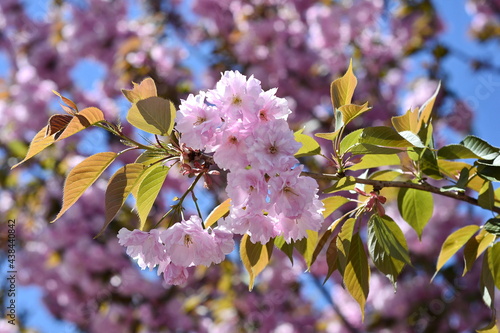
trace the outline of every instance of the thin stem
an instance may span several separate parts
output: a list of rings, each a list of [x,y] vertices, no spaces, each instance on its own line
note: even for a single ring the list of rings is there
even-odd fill
[[[182,213],[182,206],[183,202],[189,193],[193,191],[196,185],[199,180],[203,175],[203,173],[200,173],[191,184],[183,195],[179,198],[179,202],[177,204],[173,205],[171,209],[161,217],[161,219],[155,224],[154,228],[156,228],[171,212],[175,210],[180,209],[181,215]],[[201,214],[200,217],[201,219]]]
[[[386,181],[366,179],[354,177],[351,176],[356,183],[371,185],[380,189],[386,187],[409,188],[428,192],[448,197],[480,207],[479,203],[477,199],[464,194],[452,192],[450,191],[442,192],[439,187],[433,186],[427,183],[420,184],[416,183],[397,181]],[[302,175],[310,177],[319,180],[338,180],[341,178],[337,175],[325,174],[320,174],[308,172],[302,172]],[[500,207],[494,206],[490,210],[500,215]]]
[[[108,126],[105,126],[100,123],[96,123],[94,126],[104,129],[115,135],[119,137],[123,140],[127,141],[136,146],[136,148],[140,148],[146,150],[150,150],[153,148],[152,147],[144,145],[126,136],[122,133],[114,129],[112,124],[111,124],[106,121],[105,122],[103,122]]]
[[[191,191],[191,193],[192,199],[195,204],[195,206],[197,210],[197,212],[202,222],[202,226],[204,230],[205,228],[205,227],[202,216],[198,203],[198,200],[196,196],[195,195],[194,191]]]

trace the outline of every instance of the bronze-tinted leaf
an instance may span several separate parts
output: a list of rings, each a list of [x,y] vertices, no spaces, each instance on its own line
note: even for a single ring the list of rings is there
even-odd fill
[[[84,129],[101,121],[105,120],[103,112],[99,109],[94,107],[90,107],[84,109],[74,116],[69,123],[66,128],[56,140],[56,141],[60,141],[79,132]]]
[[[103,152],[102,153],[98,153],[87,158],[80,163],[71,170],[66,179],[64,187],[63,202],[62,208],[52,223],[61,217],[83,194],[87,188],[91,186],[111,163],[113,162],[117,155],[115,152]]]
[[[122,89],[123,95],[132,103],[136,103],[139,101],[150,97],[157,96],[157,91],[156,86],[154,80],[150,78],[146,78],[139,84],[133,82],[134,87],[130,90]]]
[[[56,115],[52,115],[49,119],[45,136],[50,136],[64,130],[70,122],[74,116],[68,115],[54,114]]]
[[[45,135],[47,131],[47,126],[39,131],[35,136],[31,142],[28,150],[27,154],[23,160],[11,167],[11,170],[23,163],[43,150],[52,144],[55,140],[53,136],[47,136]]]

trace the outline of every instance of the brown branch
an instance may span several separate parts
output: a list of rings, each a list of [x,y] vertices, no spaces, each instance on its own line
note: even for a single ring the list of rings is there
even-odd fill
[[[441,191],[439,187],[436,187],[427,183],[421,183],[423,184],[399,181],[386,181],[366,179],[354,177],[351,176],[356,183],[371,185],[380,189],[386,187],[409,188],[428,192],[448,197],[474,205],[483,208],[479,204],[477,199],[464,194],[450,191]],[[336,175],[330,174],[320,174],[308,172],[302,172],[302,175],[310,177],[319,180],[338,180],[342,178]],[[500,207],[494,206],[490,211],[500,214]]]

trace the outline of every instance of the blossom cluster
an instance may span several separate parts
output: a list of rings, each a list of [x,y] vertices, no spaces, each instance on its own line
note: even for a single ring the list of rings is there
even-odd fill
[[[220,167],[228,171],[226,192],[231,200],[231,207],[229,217],[220,222],[233,232],[239,234],[249,234],[252,242],[266,244],[272,237],[281,236],[288,242],[307,236],[307,230],[319,230],[323,221],[323,206],[317,195],[318,187],[314,180],[300,175],[303,168],[294,156],[300,147],[286,121],[289,111],[287,100],[276,96],[276,89],[263,90],[260,81],[252,76],[248,78],[237,71],[226,71],[214,89],[202,92],[195,96],[191,95],[181,103],[177,118],[177,129],[181,134],[181,142],[192,148],[212,153],[215,163]]]
[[[127,254],[137,260],[139,266],[143,269],[147,268],[152,269],[158,265],[158,275],[162,273],[167,283],[178,285],[186,282],[188,275],[187,267],[201,265],[209,266],[213,263],[219,263],[232,251],[234,246],[233,235],[225,227],[221,226],[214,228],[203,229],[201,219],[194,214],[189,220],[184,220],[167,229],[153,229],[147,232],[136,229],[132,231],[123,228],[118,232],[119,243],[127,248]]]

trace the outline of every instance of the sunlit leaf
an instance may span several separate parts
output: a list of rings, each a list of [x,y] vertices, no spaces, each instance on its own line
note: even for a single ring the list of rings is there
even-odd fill
[[[414,146],[393,129],[394,128],[382,126],[377,127],[368,127],[363,129],[359,141],[361,143],[365,143],[387,147],[409,147]]]
[[[480,289],[483,301],[490,309],[495,309],[495,302],[494,298],[495,290],[495,282],[494,277],[489,264],[491,254],[491,247],[489,247],[484,254],[483,258],[481,274],[480,281]]]
[[[353,298],[356,300],[360,307],[362,315],[362,320],[364,320],[364,310],[369,291],[370,270],[367,258],[361,237],[360,237],[358,232],[352,236],[347,262],[343,276],[343,280],[346,288]]]
[[[336,130],[336,131],[329,133],[316,133],[315,136],[321,138],[332,141],[336,139],[340,132],[340,130]]]
[[[13,169],[26,161],[32,157],[39,153],[52,144],[55,140],[53,136],[45,136],[47,130],[47,126],[39,131],[35,136],[31,142],[29,146],[28,151],[26,155],[23,160],[11,167]]]
[[[137,211],[140,221],[140,229],[143,230],[146,220],[153,205],[156,199],[167,176],[169,169],[170,168],[162,165],[155,165],[153,170],[146,175],[142,180],[138,188],[137,201],[136,205],[137,207]]]
[[[129,109],[127,116],[127,121],[134,126],[149,133],[166,136],[170,134],[173,128],[176,112],[173,103],[165,99],[158,97],[148,97],[150,98],[140,100]]]
[[[490,160],[494,159],[500,155],[500,149],[491,145],[485,141],[473,135],[469,135],[460,143],[482,159],[486,160]]]
[[[284,253],[285,253],[293,265],[293,259],[294,243],[293,241],[289,243],[286,242],[283,236],[279,236],[274,239],[274,245]]]
[[[355,179],[351,176],[347,176],[335,181],[334,180],[334,184],[326,189],[323,190],[324,193],[332,193],[343,190],[343,191],[352,190],[355,188],[356,183]]]
[[[157,91],[156,86],[154,80],[149,77],[145,79],[139,84],[133,83],[134,88],[130,90],[122,89],[123,94],[131,103],[135,103],[141,100],[157,96]]]
[[[458,144],[451,144],[442,147],[438,150],[437,154],[439,158],[452,160],[455,159],[470,159],[468,158],[474,159],[481,158],[465,146]]]
[[[68,175],[65,181],[63,197],[63,204],[60,211],[52,223],[58,219],[78,200],[88,187],[92,185],[104,171],[116,158],[117,154],[112,152],[101,152],[103,153],[98,153],[87,158],[73,168]]]
[[[341,78],[334,80],[331,84],[331,94],[332,104],[335,110],[344,105],[351,104],[352,97],[354,93],[355,88],[357,84],[357,80],[352,70],[352,61],[351,59],[347,72]]]
[[[77,111],[78,113],[78,109],[75,103],[71,100],[70,99],[63,96],[58,92],[54,90],[51,91],[58,96],[62,101],[72,109],[71,111],[67,110],[68,113],[72,115],[74,115]],[[64,109],[66,110],[62,104],[63,108]]]
[[[211,226],[221,218],[225,215],[228,214],[230,207],[231,203],[231,199],[229,198],[223,202],[213,209],[211,212],[205,220],[205,227],[207,228]]]
[[[435,277],[437,273],[443,266],[458,250],[464,246],[479,229],[479,226],[475,225],[468,225],[457,230],[448,236],[444,242],[441,249],[436,266],[436,272],[434,275]]]
[[[410,131],[415,134],[418,133],[418,109],[414,110],[409,109],[404,115],[392,117],[391,120],[393,126],[397,132]]]
[[[362,143],[360,143],[350,147],[348,151],[355,155],[364,154],[388,155],[395,154],[399,153],[403,151],[402,149],[385,147],[382,147],[370,144]]]
[[[340,231],[337,236],[336,241],[336,245],[338,252],[338,268],[342,275],[343,275],[349,253],[350,246],[353,232],[355,223],[356,223],[356,219],[352,218],[348,218],[344,223]]]
[[[419,111],[419,120],[418,124],[417,133],[418,133],[420,129],[424,124],[428,124],[430,120],[435,101],[440,89],[441,84],[440,81],[434,93],[421,107]]]
[[[413,146],[418,147],[425,147],[420,138],[417,134],[415,134],[410,131],[401,131],[403,132],[399,132],[399,135],[403,137],[406,141],[410,142]]]
[[[500,243],[496,243],[491,247],[490,248],[491,254],[488,258],[488,264],[492,273],[494,280],[495,285],[497,289],[500,289]]]
[[[329,216],[340,207],[349,201],[346,197],[340,196],[331,196],[325,198],[321,200],[323,202],[325,210],[324,209],[323,214],[324,218],[326,218]]]
[[[464,275],[471,270],[476,260],[488,247],[497,237],[493,234],[488,232],[484,229],[482,229],[479,234],[472,238],[465,244],[464,249],[464,262],[465,262],[463,275]]]
[[[104,225],[96,237],[100,236],[105,230],[109,224],[123,205],[131,192],[132,188],[136,185],[138,180],[147,168],[144,165],[139,163],[132,163],[124,166],[117,170],[113,176],[109,180],[105,195],[105,221]]]
[[[302,144],[302,146],[297,152],[294,156],[298,158],[299,157],[316,155],[320,153],[320,147],[318,143],[311,137],[307,135],[303,134],[304,128],[303,128],[294,133],[294,137],[296,141]]]
[[[368,107],[368,102],[364,103],[366,104],[361,105],[349,104],[338,107],[338,110],[341,112],[342,116],[343,124],[344,126],[348,124],[348,123],[359,116],[363,113],[368,111],[372,108]]]
[[[434,207],[433,202],[433,198],[431,193],[410,188],[400,188],[398,195],[398,207],[402,217],[417,233],[420,239],[424,228],[432,216]]]
[[[363,170],[383,166],[397,165],[401,165],[401,161],[397,154],[392,154],[387,155],[383,154],[369,154],[362,157],[361,161],[349,167],[349,170]]]
[[[241,238],[240,249],[240,255],[242,262],[249,274],[250,279],[249,282],[249,290],[251,291],[254,285],[255,279],[260,272],[267,266],[271,258],[273,246],[273,242],[269,242],[265,245],[258,243],[255,244],[250,241],[250,237],[246,234]]]
[[[340,143],[339,149],[341,154],[343,154],[350,150],[350,148],[360,143],[359,142],[360,136],[362,132],[362,129],[358,129],[348,134],[343,137]]]
[[[66,128],[57,139],[56,141],[60,141],[73,135],[92,125],[105,120],[103,112],[99,109],[94,107],[90,107],[82,110],[72,118]]]
[[[491,182],[490,181],[486,181],[481,188],[479,192],[478,199],[478,203],[480,207],[490,210],[493,208],[495,203],[494,188]]]

